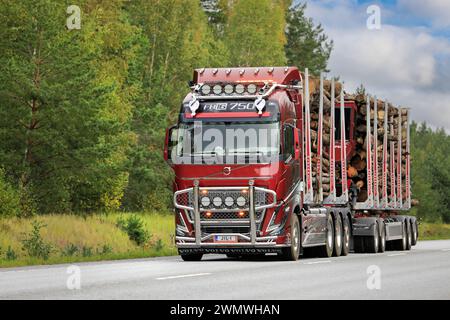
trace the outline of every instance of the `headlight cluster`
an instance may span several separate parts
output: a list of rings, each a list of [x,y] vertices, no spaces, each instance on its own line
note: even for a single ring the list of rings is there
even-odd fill
[[[237,205],[239,207],[245,207],[247,204],[247,199],[243,196],[239,196],[235,201],[232,196],[228,196],[224,199],[218,196],[213,197],[212,199],[208,196],[202,196],[200,200],[202,206],[204,207],[208,207],[212,204],[213,206],[218,208],[222,207],[223,203],[225,206],[230,208]]]
[[[240,95],[248,94],[251,95],[255,95],[258,90],[258,86],[255,84],[250,84],[246,85],[242,84],[203,84],[200,89],[200,94],[203,96],[207,96],[212,94],[217,95],[231,95],[235,94]]]

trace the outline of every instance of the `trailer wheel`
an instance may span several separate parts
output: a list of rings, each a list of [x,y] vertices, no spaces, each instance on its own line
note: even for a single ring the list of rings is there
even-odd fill
[[[417,244],[418,236],[418,232],[417,221],[415,220],[411,220],[411,226],[412,236],[412,240],[411,245],[413,246]]]
[[[347,256],[350,250],[350,226],[348,221],[349,220],[344,217],[343,218],[343,243],[341,255],[343,256]]]
[[[183,261],[200,261],[202,259],[203,255],[202,253],[196,253],[194,254],[181,254],[181,259],[182,257]]]
[[[396,250],[402,251],[406,250],[407,246],[407,232],[406,221],[405,221],[403,222],[402,223],[402,239],[398,240],[395,240],[395,246],[394,246]]]
[[[368,236],[364,238],[365,242],[365,248],[368,253],[377,253],[379,250],[379,242],[380,244],[379,237],[380,239],[379,232],[379,227],[377,222],[375,222],[374,228],[375,228],[373,236]]]
[[[300,251],[300,247],[301,243],[300,238],[300,230],[299,221],[297,215],[293,212],[291,219],[291,243],[290,247],[284,248],[282,248],[282,252],[281,255],[283,259],[283,260],[292,261],[296,261],[299,259]]]
[[[380,235],[379,248],[379,252],[381,253],[385,252],[386,248],[386,234],[384,222],[380,222]]]
[[[317,246],[318,253],[320,257],[331,257],[333,253],[334,243],[334,231],[333,220],[331,216],[332,215],[328,215],[327,225],[327,229],[326,240],[325,245],[318,247]]]
[[[334,221],[334,241],[333,256],[339,257],[340,256],[342,252],[343,240],[344,237],[342,224],[340,216],[338,215]]]

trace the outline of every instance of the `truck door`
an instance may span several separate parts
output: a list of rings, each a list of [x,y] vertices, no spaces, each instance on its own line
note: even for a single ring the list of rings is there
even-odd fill
[[[285,196],[289,195],[289,194],[298,182],[300,172],[300,168],[299,161],[295,159],[295,148],[294,130],[296,130],[293,124],[284,124],[283,129],[283,153],[282,157],[284,164],[285,170],[282,177],[285,181],[286,188],[286,192]]]

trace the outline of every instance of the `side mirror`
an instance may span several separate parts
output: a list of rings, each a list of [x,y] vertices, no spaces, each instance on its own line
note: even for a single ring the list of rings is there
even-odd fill
[[[294,133],[294,147],[295,157],[294,155],[295,160],[299,160],[300,158],[300,140],[299,129],[295,128]]]
[[[171,153],[173,145],[173,141],[172,136],[174,132],[174,130],[178,129],[177,125],[174,125],[166,129],[165,143],[164,146],[164,160],[168,163],[172,162],[171,161]]]

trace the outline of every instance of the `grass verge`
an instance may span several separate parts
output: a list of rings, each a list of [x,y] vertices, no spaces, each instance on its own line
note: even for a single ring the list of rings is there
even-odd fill
[[[419,225],[419,240],[437,240],[450,239],[450,224],[431,223],[421,222]]]
[[[52,215],[40,216],[30,219],[6,218],[0,219],[0,267],[9,267],[48,264],[71,263],[76,262],[123,259],[176,255],[177,251],[173,243],[174,231],[174,220],[172,214],[140,213],[135,214],[143,221],[143,228],[149,236],[147,241],[141,246],[132,241],[127,233],[118,227],[117,223],[120,218],[125,219],[131,215],[130,213],[109,213],[107,214],[96,214],[87,216],[69,215]],[[23,240],[28,237],[32,231],[32,224],[35,220],[43,225],[40,234],[43,243],[51,246],[51,251],[48,259],[30,256],[24,249]]]

